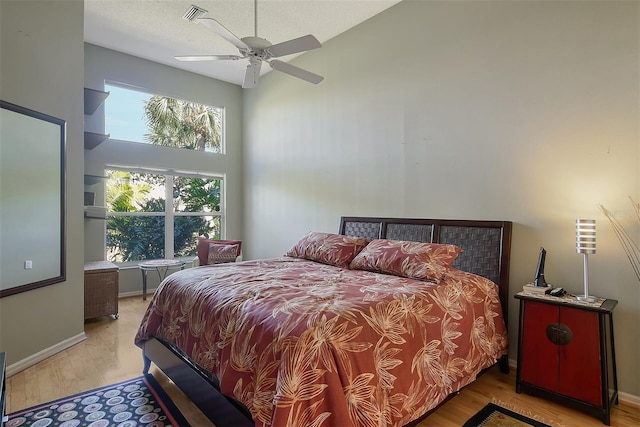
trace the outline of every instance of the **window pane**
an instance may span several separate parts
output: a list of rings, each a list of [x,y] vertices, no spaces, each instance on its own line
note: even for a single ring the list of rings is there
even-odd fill
[[[112,262],[116,263],[149,259],[161,259],[165,258],[164,250],[165,240],[165,234],[164,230],[165,220],[164,216],[117,216],[107,218],[107,234],[106,238],[107,252],[107,259]]]
[[[174,219],[174,256],[178,257],[187,256],[195,256],[197,252],[197,237],[202,236],[213,239],[220,239],[220,217],[204,216],[181,216]]]
[[[105,102],[105,126],[106,132],[110,134],[110,138],[134,142],[145,142],[144,136],[148,131],[144,115],[144,107],[152,95],[141,92],[125,89],[117,86],[105,85],[105,90],[110,93]]]
[[[223,109],[164,96],[152,95],[138,91],[107,84],[104,88],[111,93],[105,102],[105,130],[114,139],[217,153],[222,153]]]
[[[165,212],[165,176],[152,174],[134,173],[123,171],[107,170],[106,197],[108,212]]]
[[[221,179],[207,179],[180,177],[175,177],[174,182],[173,194],[174,198],[174,211],[179,212],[220,212],[220,199]]]

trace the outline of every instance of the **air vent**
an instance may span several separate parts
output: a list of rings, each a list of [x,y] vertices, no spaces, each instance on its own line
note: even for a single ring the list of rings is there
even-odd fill
[[[184,19],[188,21],[193,22],[197,19],[199,18],[206,13],[208,11],[204,9],[194,5],[191,5],[182,17]]]

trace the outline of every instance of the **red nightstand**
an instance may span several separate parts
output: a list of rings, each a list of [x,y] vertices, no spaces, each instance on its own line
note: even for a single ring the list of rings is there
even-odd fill
[[[514,296],[520,300],[520,312],[516,393],[524,392],[550,399],[601,418],[606,425],[610,425],[610,411],[613,403],[618,403],[618,392],[614,345],[612,312],[618,301],[606,299],[594,304],[578,302],[572,297],[564,297],[560,298],[521,292]]]

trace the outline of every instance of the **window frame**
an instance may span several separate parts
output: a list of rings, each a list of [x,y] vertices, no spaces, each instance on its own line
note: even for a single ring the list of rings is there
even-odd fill
[[[152,96],[158,96],[170,98],[180,101],[199,104],[220,110],[220,152],[206,151],[200,152],[210,155],[226,155],[226,108],[222,106],[208,104],[198,101],[185,99],[184,97],[179,96],[163,91],[152,90],[131,84],[110,80],[104,80],[105,91],[108,91],[108,86],[120,88],[125,90],[139,92]],[[141,141],[136,141],[113,138],[110,139],[119,141],[135,143],[150,146],[155,146],[162,147],[162,145],[158,145]],[[104,101],[105,133],[109,133],[107,126],[107,106],[109,102],[109,97]],[[190,151],[199,151],[181,147],[169,147],[172,148]]]
[[[164,217],[164,254],[166,259],[174,259],[174,233],[175,217],[181,217],[198,216],[219,218],[220,227],[219,231],[220,239],[225,239],[226,195],[226,174],[207,173],[168,169],[133,166],[115,165],[105,165],[105,175],[107,170],[113,170],[134,173],[161,175],[165,176],[165,212],[122,212],[106,211],[106,218],[115,217]],[[204,211],[192,212],[173,211],[173,186],[175,177],[207,179],[215,179],[220,180],[220,210],[209,212]],[[149,259],[120,262],[114,262],[117,266],[124,267],[136,266],[141,262],[150,260]],[[177,258],[191,263],[198,256],[196,255]],[[108,260],[108,246],[105,238],[104,247],[104,257]],[[105,181],[105,196],[107,191],[107,185]],[[105,235],[106,237],[107,225],[105,221]]]
[[[104,170],[118,170],[136,173],[154,174],[165,176],[165,207],[164,212],[107,212],[105,217],[124,216],[155,217],[164,217],[164,257],[169,258],[174,258],[174,246],[175,218],[198,216],[211,218],[219,224],[218,234],[220,239],[224,239],[226,235],[226,173],[212,172],[206,172],[199,170],[186,170],[182,167],[174,169],[166,166],[156,167],[155,162],[145,163],[145,165],[111,164],[104,164]],[[205,212],[179,212],[173,211],[173,178],[178,176],[187,178],[216,179],[220,180],[220,194],[219,211]],[[227,126],[226,107],[213,104],[196,99],[188,98],[161,90],[147,88],[115,80],[104,79],[104,83],[106,92],[111,87],[116,87],[124,90],[138,92],[144,95],[166,97],[180,101],[203,105],[203,106],[216,109],[219,113],[220,124],[220,147],[219,152],[160,145],[142,141],[134,141],[115,138],[110,140],[140,144],[147,146],[149,150],[178,149],[187,152],[193,152],[199,155],[212,156],[226,155],[226,136]],[[115,263],[124,268],[137,266],[142,260],[136,260]],[[105,220],[103,251],[106,260],[108,250],[106,238],[107,234],[107,226]],[[108,132],[107,125],[107,105],[103,108],[105,132]],[[189,256],[177,258],[190,262],[197,257],[196,253],[193,257]],[[144,121],[144,112],[142,109],[140,121]],[[106,180],[104,186],[104,194],[106,198]],[[106,103],[110,102],[108,97]]]

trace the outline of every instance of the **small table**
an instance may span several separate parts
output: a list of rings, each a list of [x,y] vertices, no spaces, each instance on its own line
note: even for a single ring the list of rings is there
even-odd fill
[[[598,298],[595,303],[579,301],[572,297],[553,297],[543,294],[520,292],[514,296],[520,300],[520,316],[518,342],[518,358],[516,378],[516,393],[524,392],[555,401],[583,411],[601,419],[605,425],[610,425],[610,414],[612,406],[618,403],[618,389],[613,330],[613,312],[617,300]]]
[[[147,292],[147,275],[149,271],[156,271],[161,281],[165,279],[170,270],[183,270],[186,263],[185,261],[177,259],[161,259],[159,260],[152,260],[141,262],[138,265],[142,272],[143,284],[143,300],[146,300]]]

